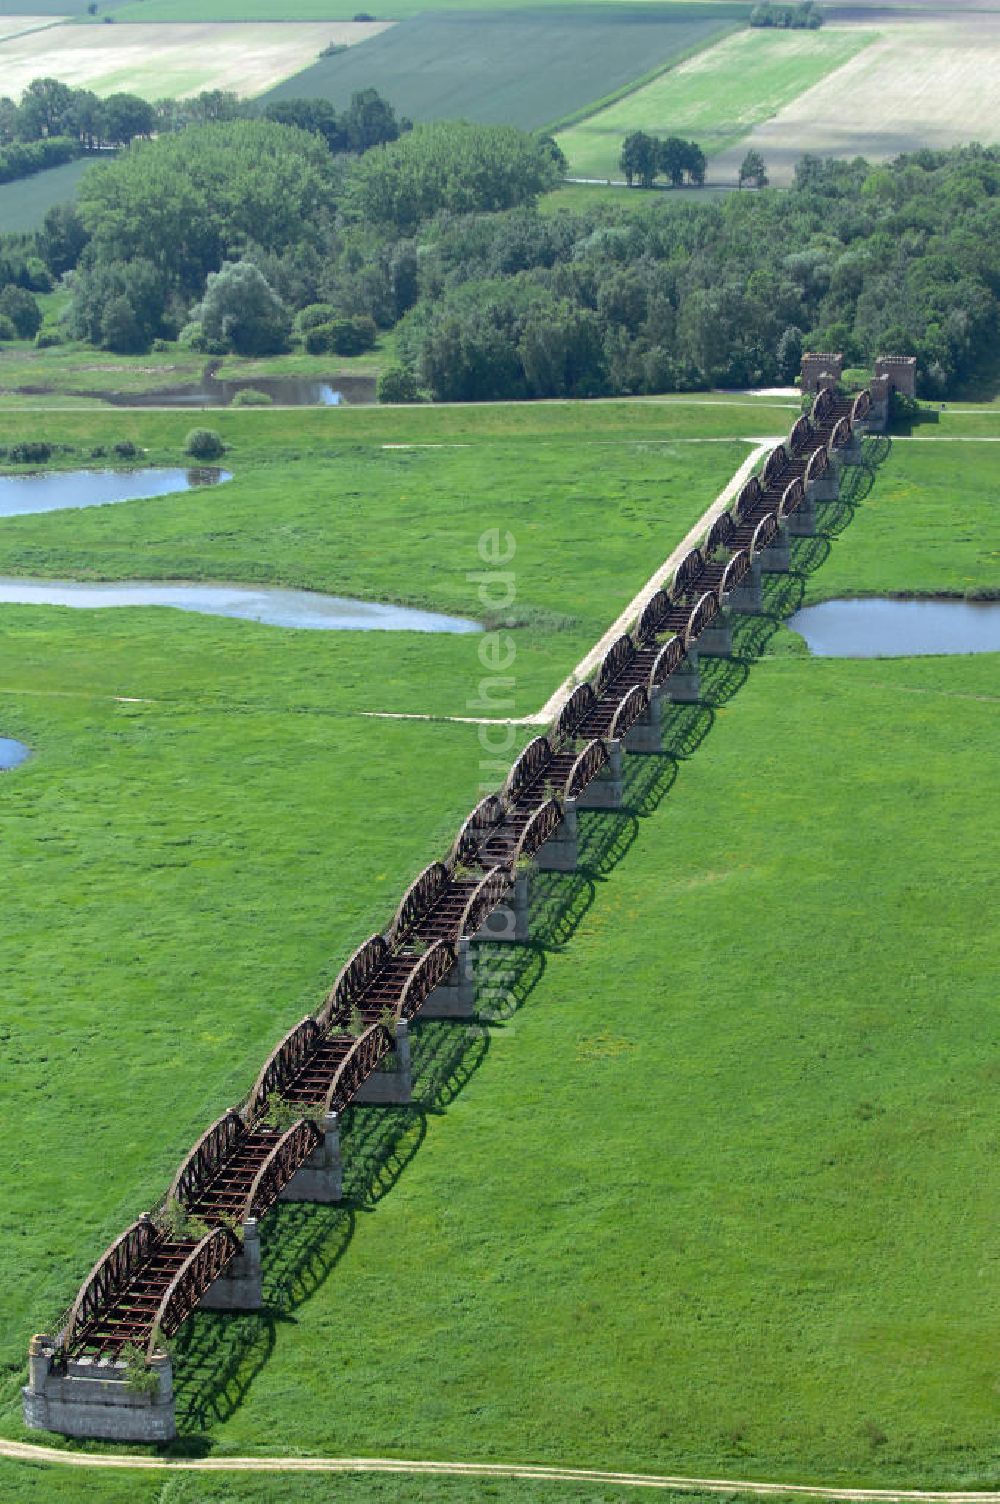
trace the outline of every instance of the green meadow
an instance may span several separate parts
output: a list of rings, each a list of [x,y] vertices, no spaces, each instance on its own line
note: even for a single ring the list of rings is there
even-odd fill
[[[995,1483],[996,1276],[987,1254],[995,1193],[995,953],[987,913],[997,815],[978,797],[997,781],[996,659],[811,660],[779,620],[802,599],[845,591],[990,588],[996,561],[983,543],[999,473],[989,445],[900,441],[869,446],[877,461],[768,590],[768,614],[738,627],[736,659],[706,665],[703,704],[668,711],[665,754],[629,759],[625,810],[581,815],[581,871],[533,878],[533,943],[513,955],[482,951],[480,1026],[417,1025],[415,1105],[348,1114],[342,1207],[281,1207],[265,1222],[266,1311],[253,1317],[197,1316],[177,1343],[178,1451],[424,1456],[892,1486],[985,1487]],[[29,741],[35,757],[0,783],[16,1000],[5,1048],[18,1065],[10,1116],[23,1130],[6,1197],[12,1276],[4,1291],[0,1429],[21,1435],[17,1396],[26,1335],[54,1316],[104,1242],[159,1191],[197,1129],[244,1089],[267,1045],[308,1009],[352,942],[386,920],[406,876],[439,851],[474,794],[480,751],[473,726],[362,719],[365,708],[461,714],[477,673],[475,638],[296,633],[154,611],[87,613],[1,608],[0,732]],[[268,579],[475,614],[467,572],[482,527],[507,526],[517,541],[518,693],[533,710],[748,452],[740,436],[788,428],[787,407],[723,401],[218,414],[233,483],[173,498],[0,524],[0,574]],[[6,413],[0,441],[57,434],[65,444],[132,438],[156,461],[176,460],[190,413]],[[136,1479],[135,1500],[312,1497],[313,1480]],[[459,1498],[446,1480],[336,1479],[339,1499]],[[477,1498],[613,1500],[616,1490],[477,1483]],[[12,1498],[88,1497],[59,1471],[18,1468]],[[93,1498],[116,1504],[122,1479],[87,1480]]]
[[[500,1504],[626,1504],[640,1496],[634,1488],[527,1480],[449,1478],[432,1476],[325,1474],[269,1474],[185,1472],[176,1470],[165,1479],[162,1473],[97,1471],[47,1465],[0,1462],[0,1481],[4,1499],[12,1504],[329,1504],[333,1497],[341,1504],[468,1504],[470,1497]],[[709,1504],[715,1495],[673,1490],[670,1496],[677,1504]],[[730,1504],[735,1504],[737,1494],[730,1494]]]
[[[639,129],[661,136],[676,135],[695,139],[709,157],[725,150],[852,57],[871,40],[875,33],[827,26],[819,31],[744,30],[735,33],[556,135],[568,162],[569,174],[582,177],[619,178],[619,156],[624,136]]]

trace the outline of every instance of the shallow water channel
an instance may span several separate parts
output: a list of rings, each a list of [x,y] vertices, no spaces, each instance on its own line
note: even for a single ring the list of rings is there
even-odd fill
[[[873,598],[833,600],[799,610],[789,618],[787,625],[802,636],[814,655],[858,658],[942,655],[1000,652],[1000,602],[971,602],[945,599],[909,600]]]
[[[196,384],[137,393],[103,391],[92,393],[115,406],[138,407],[228,407],[239,392],[251,390],[266,394],[276,406],[320,406],[365,405],[375,403],[375,377],[343,376],[317,379],[300,377],[254,378],[228,380],[205,376]]]
[[[86,583],[6,577],[0,579],[0,604],[58,605],[88,609],[135,606],[166,606],[203,614],[229,617],[283,627],[316,630],[403,630],[423,632],[466,633],[483,630],[477,621],[391,605],[322,594],[310,591],[224,583],[132,581],[117,583]]]
[[[230,472],[213,467],[147,467],[135,469],[113,469],[42,472],[0,476],[0,517],[37,514],[66,509],[100,506],[128,500],[146,499],[229,481],[233,477]]]

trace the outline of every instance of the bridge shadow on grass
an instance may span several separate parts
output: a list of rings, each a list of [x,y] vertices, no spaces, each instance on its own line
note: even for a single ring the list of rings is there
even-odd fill
[[[489,943],[476,945],[474,955],[475,996],[478,1017],[483,1023],[500,1024],[511,1018],[527,1001],[544,974],[547,962],[544,946],[537,941],[523,945]]]
[[[596,880],[590,873],[579,868],[575,873],[537,872],[532,877],[529,894],[529,930],[535,941],[547,949],[560,949],[566,945],[596,898]]]
[[[164,1450],[175,1456],[203,1456],[214,1444],[203,1433],[214,1425],[228,1420],[241,1404],[252,1383],[269,1358],[274,1348],[277,1320],[270,1311],[229,1315],[199,1311],[183,1325],[173,1344],[174,1386],[178,1439]]]

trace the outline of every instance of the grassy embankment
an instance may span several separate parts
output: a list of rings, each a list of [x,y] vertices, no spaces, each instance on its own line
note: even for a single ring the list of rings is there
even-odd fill
[[[619,156],[623,139],[630,131],[643,130],[659,135],[678,135],[696,140],[710,158],[736,143],[752,129],[851,58],[872,39],[873,33],[852,29],[828,27],[816,32],[740,31],[556,135],[572,176],[620,177]]]
[[[280,1212],[285,1239],[308,1244],[297,1263],[269,1226],[267,1313],[238,1320],[197,1318],[183,1343],[178,1397],[189,1433],[208,1432],[217,1451],[294,1451],[516,1458],[720,1474],[968,1486],[993,1480],[993,1278],[985,1250],[994,1191],[987,1183],[996,1076],[987,1049],[997,1030],[985,912],[995,818],[975,793],[995,783],[995,660],[845,663],[780,656],[753,667],[744,688],[739,663],[706,673],[707,704],[671,714],[671,755],[634,762],[626,813],[585,818],[583,873],[536,882],[540,940],[522,955],[513,1017],[462,1043],[447,1024],[418,1029],[419,1104],[394,1113],[356,1112],[350,1126],[349,1205],[323,1213]],[[913,493],[874,569],[864,520],[899,467],[926,463],[916,445],[898,444],[825,568],[866,571],[880,590],[919,586],[923,564],[908,540],[922,532],[954,539],[937,554],[945,581],[960,570],[991,582],[976,539],[998,465],[989,446],[948,446],[955,486]],[[307,852],[296,849],[300,951],[312,940]],[[441,1115],[442,1059],[464,1089]],[[407,414],[452,436],[462,413]],[[612,410],[638,424],[665,414],[652,404]],[[610,536],[608,525],[572,554],[574,570]],[[51,788],[46,805],[66,832],[63,791]],[[249,836],[248,786],[242,765],[239,807]],[[191,1074],[176,1071],[171,1099],[183,1101]],[[824,539],[799,546],[798,560],[822,556]],[[711,424],[726,408],[690,410]],[[197,800],[200,767],[184,787]],[[94,932],[109,949],[105,914]]]
[[[0,782],[0,807],[7,861],[5,1058],[12,1064],[5,1119],[21,1126],[4,1202],[19,1209],[8,1243],[2,1304],[3,1401],[14,1401],[26,1335],[70,1298],[91,1257],[160,1190],[196,1132],[248,1087],[268,1047],[311,1006],[355,943],[388,921],[408,879],[446,846],[478,791],[482,753],[474,726],[362,719],[363,709],[467,714],[483,674],[474,637],[296,632],[160,610],[86,612],[0,607],[0,727],[33,747],[33,759]],[[221,414],[236,480],[218,489],[76,513],[2,521],[0,572],[94,577],[195,576],[271,581],[444,606],[454,599],[478,615],[478,541],[485,528],[509,527],[516,537],[516,713],[533,712],[710,500],[747,450],[738,443],[670,446],[666,433],[719,426],[722,409],[579,409],[551,405],[502,417],[500,409]],[[156,460],[177,460],[188,419],[175,413],[32,414],[31,435],[90,442],[132,437]],[[23,416],[0,420],[3,441],[25,435]],[[444,447],[386,450],[405,439]]]

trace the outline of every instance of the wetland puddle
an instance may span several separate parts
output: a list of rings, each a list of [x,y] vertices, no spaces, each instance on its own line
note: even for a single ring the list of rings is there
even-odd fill
[[[19,765],[29,756],[30,749],[15,739],[0,737],[0,772],[11,770]]]
[[[275,406],[329,406],[374,404],[376,397],[376,382],[374,377],[346,376],[316,379],[295,377],[257,378],[229,380],[206,376],[197,384],[136,393],[102,391],[91,393],[114,406],[133,407],[227,407],[238,393],[250,390],[265,394]]]
[[[869,599],[838,599],[805,608],[790,616],[787,625],[802,636],[813,655],[858,658],[921,656],[1000,652],[1000,602],[970,602],[962,600],[904,600],[877,598]]]
[[[90,583],[0,577],[0,604],[56,605],[88,609],[145,606],[161,606],[283,627],[313,630],[378,630],[459,633],[481,632],[482,626],[476,621],[431,612],[299,590],[219,583],[154,582]]]
[[[231,473],[215,467],[148,467],[128,470],[116,469],[42,472],[0,476],[0,517],[38,514],[64,509],[100,506],[131,500],[145,499],[222,483],[231,479]]]

